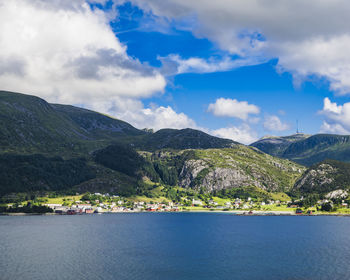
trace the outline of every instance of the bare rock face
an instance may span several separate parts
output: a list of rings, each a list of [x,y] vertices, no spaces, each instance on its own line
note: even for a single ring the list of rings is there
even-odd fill
[[[309,171],[305,173],[303,177],[296,183],[295,188],[298,189],[302,189],[306,187],[309,189],[313,189],[322,187],[322,186],[331,184],[333,182],[334,178],[332,175],[336,173],[337,171],[338,170],[329,164],[323,163],[325,164],[321,164],[314,169],[310,169]]]
[[[185,187],[190,187],[195,178],[197,177],[199,173],[208,167],[207,163],[203,160],[189,160],[184,163],[180,175],[180,186]]]
[[[203,188],[210,192],[217,190],[254,186],[267,191],[285,191],[293,186],[295,179],[291,175],[298,177],[303,172],[302,167],[284,160],[277,160],[270,156],[262,153],[257,153],[254,149],[243,148],[239,149],[222,151],[216,150],[203,151],[197,159],[190,159],[185,161],[179,176],[179,185],[184,188],[191,188],[198,189]],[[287,180],[287,176],[290,176]]]
[[[209,172],[204,178],[201,185],[205,187],[207,190],[211,191],[224,189],[235,188],[245,186],[255,185],[261,187],[262,187],[260,183],[249,176],[239,169],[227,168],[215,168]]]
[[[347,191],[340,189],[330,192],[324,196],[326,197],[324,198],[331,199],[344,199],[348,197],[348,195],[349,195]]]

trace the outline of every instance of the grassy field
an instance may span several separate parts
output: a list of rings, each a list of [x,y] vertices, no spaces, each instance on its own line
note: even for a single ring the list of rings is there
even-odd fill
[[[155,202],[160,203],[166,201],[164,202],[169,202],[170,200],[165,197],[162,196],[158,197],[151,198],[144,196],[133,196],[126,199],[126,200],[134,202],[143,202],[148,203],[152,201],[153,202]]]
[[[73,196],[66,196],[54,198],[46,198],[49,200],[45,203],[52,204],[62,204],[66,201],[67,202],[73,202],[81,200],[81,199],[83,195],[77,195]]]
[[[226,202],[230,202],[231,201],[230,199],[226,199],[217,197],[213,197],[213,201],[218,203],[218,205],[224,206]]]
[[[265,206],[261,206],[259,210],[264,211],[289,211],[287,212],[295,211],[295,208],[289,208],[285,205],[279,205],[281,206],[273,205],[263,205]]]

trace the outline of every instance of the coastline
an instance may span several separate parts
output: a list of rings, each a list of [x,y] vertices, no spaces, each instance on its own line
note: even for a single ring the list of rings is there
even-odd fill
[[[100,214],[129,214],[152,213],[204,213],[223,214],[227,214],[237,216],[294,216],[292,217],[299,216],[331,216],[350,217],[350,214],[338,213],[325,213],[303,214],[297,214],[293,211],[253,211],[250,214],[249,211],[231,211],[213,210],[215,211],[210,210],[206,211],[207,210],[192,210],[170,211],[157,211],[153,212],[147,211],[131,211],[109,212],[105,212],[86,214],[76,214],[71,216],[87,215]],[[0,216],[63,216],[70,216],[70,215],[58,213],[0,213]]]

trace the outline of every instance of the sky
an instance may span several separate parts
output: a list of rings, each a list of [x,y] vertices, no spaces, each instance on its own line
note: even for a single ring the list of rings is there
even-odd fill
[[[36,95],[52,103],[71,104],[101,112],[128,122],[138,128],[152,128],[156,130],[164,128],[189,128],[199,129],[213,135],[249,144],[266,135],[291,135],[297,130],[308,134],[323,133],[350,134],[350,2],[345,0],[198,0],[194,1],[182,0],[50,0],[0,0],[0,89]]]

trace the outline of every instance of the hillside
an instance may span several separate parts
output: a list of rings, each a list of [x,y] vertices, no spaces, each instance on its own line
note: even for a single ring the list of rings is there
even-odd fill
[[[38,97],[2,91],[0,95],[0,128],[2,132],[0,139],[0,196],[20,192],[26,193],[39,192],[66,192],[103,191],[127,195],[145,193],[144,189],[158,185],[177,186],[198,191],[202,189],[209,192],[225,189],[244,187],[254,187],[267,191],[285,191],[290,189],[303,171],[303,167],[289,161],[275,158],[262,152],[255,148],[247,147],[231,140],[215,137],[194,129],[164,129],[154,132],[140,130],[123,121],[92,111],[68,105],[50,104]]]
[[[37,97],[15,93],[3,92],[0,92],[0,147],[5,150],[10,150],[24,152],[25,150],[36,149],[42,150],[51,149],[68,145],[68,143],[72,143],[80,141],[80,139],[87,139],[88,135],[81,129],[61,114],[55,111],[53,107],[45,101]]]
[[[259,140],[251,145],[269,154],[294,161],[305,166],[309,166],[327,159],[332,159],[346,162],[350,162],[350,136],[343,135],[323,134],[318,134],[311,136],[300,134],[283,137],[273,137]]]
[[[163,148],[174,149],[220,148],[229,147],[236,143],[231,140],[218,138],[197,130],[189,129],[178,130],[174,129],[163,129],[153,133],[137,129],[125,122],[93,111],[68,105],[50,104],[38,97],[16,93],[0,91],[0,131],[0,147],[3,151],[25,153],[31,153],[36,152],[60,155],[73,153],[83,155],[115,142],[128,143],[139,149],[150,151]]]
[[[149,133],[138,140],[135,144],[139,149],[151,151],[163,149],[175,149],[179,150],[188,149],[199,149],[222,148],[228,148],[233,146],[238,143],[228,139],[224,139],[212,136],[205,133],[201,131],[188,128],[186,129],[162,129],[154,133]]]
[[[293,190],[299,192],[303,194],[315,193],[320,194],[325,194],[337,190],[350,190],[350,164],[338,161],[332,160],[326,160],[322,162],[317,164],[316,164],[309,168],[297,182],[293,188]]]
[[[303,134],[301,133],[300,133],[288,136],[283,136],[279,137],[275,136],[271,136],[265,137],[249,145],[255,147],[264,152],[271,155],[279,157],[282,157],[286,149],[293,143],[297,142],[301,140],[307,139],[310,135]]]
[[[249,147],[242,145],[237,145],[233,148],[219,149],[191,150],[187,150],[176,153],[159,152],[152,155],[153,161],[158,161],[177,171],[177,179],[179,186],[186,188],[192,188],[197,190],[204,189],[209,192],[224,189],[253,186],[269,191],[287,191],[291,189],[297,178],[305,171],[303,167],[290,161],[276,158]]]
[[[315,163],[322,161],[326,159],[332,159],[346,162],[350,162],[350,136],[337,135],[325,134],[318,134],[310,137],[306,139],[293,143],[284,151],[283,156],[284,157],[304,165],[309,166]]]
[[[30,153],[34,152],[61,155],[74,153],[82,155],[91,150],[105,146],[113,140],[128,136],[141,135],[145,133],[122,121],[108,117],[99,113],[75,107],[74,106],[51,104],[40,98],[33,96],[16,93],[0,91],[0,129],[2,133],[0,135],[0,148],[4,151],[19,153]]]
[[[126,122],[105,115],[89,110],[69,105],[51,104],[51,105],[55,110],[56,112],[60,113],[66,117],[86,133],[93,139],[114,139],[121,136],[132,136],[143,135],[146,133],[143,131],[135,128]]]

